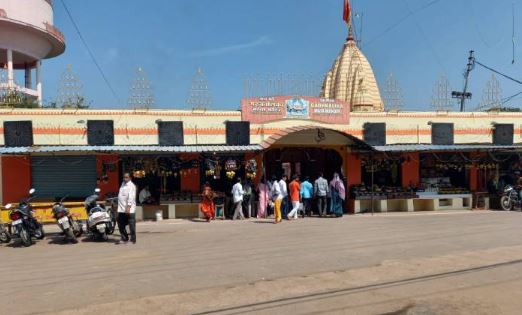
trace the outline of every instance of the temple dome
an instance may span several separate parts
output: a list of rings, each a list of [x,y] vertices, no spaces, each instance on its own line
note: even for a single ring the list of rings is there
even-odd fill
[[[367,59],[359,49],[355,41],[350,37],[345,43],[341,52],[335,61],[330,71],[327,73],[323,83],[321,97],[341,100],[350,103],[352,111],[383,111],[384,107],[378,85],[371,66]]]

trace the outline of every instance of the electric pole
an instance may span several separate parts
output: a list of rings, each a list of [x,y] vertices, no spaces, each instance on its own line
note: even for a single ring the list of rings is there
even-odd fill
[[[468,61],[466,69],[464,73],[464,88],[462,92],[457,91],[453,91],[452,94],[452,98],[455,98],[460,99],[460,111],[463,112],[465,111],[465,100],[467,99],[471,99],[473,93],[467,92],[470,72],[474,69],[475,63],[474,52],[472,49],[469,53]]]

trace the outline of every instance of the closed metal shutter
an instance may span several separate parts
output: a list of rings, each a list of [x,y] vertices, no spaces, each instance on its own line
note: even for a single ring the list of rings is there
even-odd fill
[[[53,198],[67,196],[70,198],[84,198],[92,194],[96,186],[96,160],[95,156],[34,156],[32,159],[32,187],[36,189],[36,195],[40,198]]]

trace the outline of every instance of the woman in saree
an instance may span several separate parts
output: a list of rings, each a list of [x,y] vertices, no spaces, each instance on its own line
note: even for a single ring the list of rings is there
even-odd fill
[[[338,173],[334,173],[333,179],[330,183],[331,199],[331,212],[337,217],[343,217],[343,203],[345,199],[346,193],[344,184]]]
[[[267,207],[269,202],[270,196],[270,189],[263,178],[258,185],[257,191],[258,193],[258,201],[257,218],[259,219],[268,217],[267,216]]]
[[[211,188],[209,183],[207,182],[206,182],[203,188],[202,195],[202,200],[200,203],[200,209],[204,216],[207,221],[208,222],[209,222],[215,218],[215,210],[214,197],[215,195]]]

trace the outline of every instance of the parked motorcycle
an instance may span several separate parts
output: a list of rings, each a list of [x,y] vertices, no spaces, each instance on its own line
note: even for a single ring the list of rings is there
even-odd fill
[[[81,222],[76,219],[71,215],[70,210],[63,205],[63,201],[64,201],[66,197],[63,197],[60,201],[55,203],[52,208],[53,217],[57,220],[57,224],[65,235],[65,239],[71,241],[69,242],[77,243],[77,237],[81,236],[83,232],[83,227]]]
[[[522,206],[521,201],[519,195],[519,191],[512,186],[510,185],[506,185],[504,189],[504,192],[500,200],[500,203],[503,210],[508,211],[514,210],[516,206],[518,208]]]
[[[110,213],[104,208],[98,205],[97,201],[99,197],[100,189],[97,188],[94,195],[87,197],[85,201],[85,208],[88,214],[87,227],[87,232],[92,239],[99,240],[108,240],[108,236],[114,231],[114,227],[111,218]]]
[[[10,227],[11,236],[20,238],[24,246],[27,247],[32,245],[32,237],[42,240],[45,236],[44,230],[41,223],[37,221],[33,215],[33,211],[29,202],[34,198],[35,189],[32,188],[29,192],[29,196],[27,199],[21,200],[18,206],[14,209],[10,211],[9,216],[11,220]],[[9,204],[5,207],[10,210],[13,206]]]
[[[6,224],[4,224],[0,219],[0,243],[9,243],[11,240],[11,235],[8,229]]]

